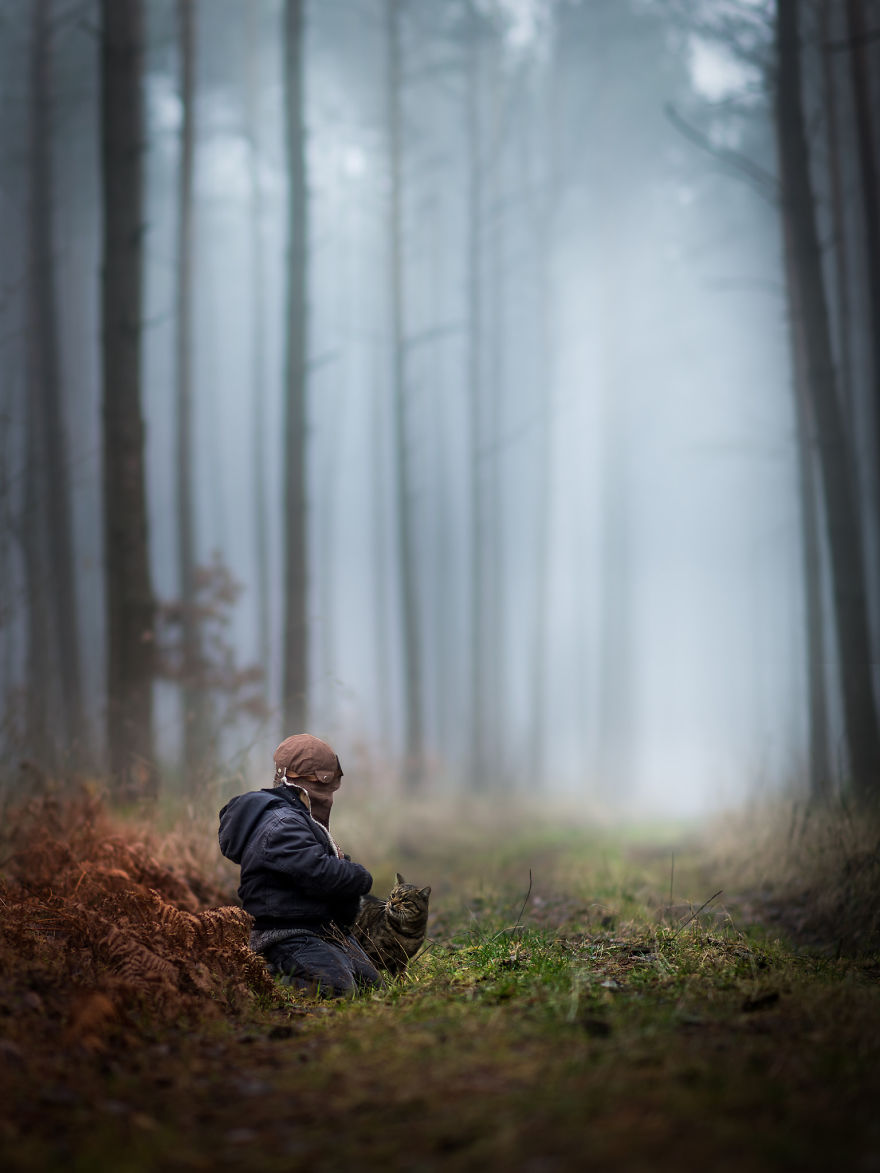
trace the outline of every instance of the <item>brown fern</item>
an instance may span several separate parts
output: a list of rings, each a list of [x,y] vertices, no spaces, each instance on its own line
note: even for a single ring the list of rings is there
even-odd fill
[[[181,871],[158,860],[158,844],[147,837],[133,838],[113,823],[92,796],[83,796],[65,805],[53,797],[29,802],[6,821],[0,845],[5,874],[0,881],[0,991],[30,991],[45,1016],[65,1021],[65,1040],[90,1050],[102,1049],[111,1034],[127,1029],[126,1007],[160,1016],[213,1012],[259,993],[279,996],[263,961],[247,948],[250,919],[238,906],[205,907],[205,894],[216,892],[209,880],[192,887]],[[47,993],[39,998],[33,992],[35,985]]]

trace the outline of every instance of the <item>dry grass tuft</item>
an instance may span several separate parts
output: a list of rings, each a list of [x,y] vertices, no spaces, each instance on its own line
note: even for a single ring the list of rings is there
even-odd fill
[[[862,956],[880,950],[880,812],[867,808],[850,808],[841,802],[823,809],[797,801],[772,807],[764,806],[725,818],[723,827],[712,830],[711,841],[714,856],[722,862],[736,887],[753,901],[757,919],[776,923],[798,942],[834,955]]]

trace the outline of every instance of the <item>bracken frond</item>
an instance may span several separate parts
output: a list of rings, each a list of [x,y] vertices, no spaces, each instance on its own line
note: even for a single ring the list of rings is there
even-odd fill
[[[216,1012],[220,1006],[233,1007],[257,993],[272,996],[278,990],[263,960],[247,947],[251,920],[240,907],[223,904],[221,893],[202,877],[191,885],[182,873],[159,860],[153,842],[133,839],[112,822],[90,795],[64,805],[53,798],[32,801],[5,823],[0,846],[5,871],[0,880],[0,991],[31,990],[36,982],[45,993],[37,1000],[46,1011],[46,1030],[61,1017],[68,1043],[99,1051],[112,1031],[123,1030],[127,1006],[159,1016]],[[191,853],[187,868],[196,875],[195,855]]]

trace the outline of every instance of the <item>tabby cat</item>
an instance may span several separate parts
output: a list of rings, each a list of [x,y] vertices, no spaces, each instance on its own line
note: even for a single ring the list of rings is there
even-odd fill
[[[415,885],[406,883],[401,875],[396,873],[396,883],[386,901],[371,895],[362,897],[359,911],[352,932],[373,963],[394,975],[400,974],[425,940],[428,915],[428,900],[431,890],[430,886],[420,889]]]

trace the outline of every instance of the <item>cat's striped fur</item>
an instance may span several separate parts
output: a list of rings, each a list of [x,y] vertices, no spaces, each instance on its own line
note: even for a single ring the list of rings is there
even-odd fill
[[[386,901],[368,894],[362,898],[353,933],[374,965],[396,975],[404,971],[408,963],[424,942],[428,916],[428,903],[431,887],[419,888],[415,885],[406,883],[401,875],[396,873],[396,883]]]

